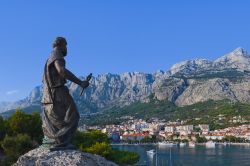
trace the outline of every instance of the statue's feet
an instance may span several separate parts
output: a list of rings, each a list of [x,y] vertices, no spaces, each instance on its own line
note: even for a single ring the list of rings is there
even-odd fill
[[[70,144],[56,144],[58,145],[54,145],[48,149],[50,149],[50,151],[54,151],[67,150],[76,150],[76,147],[74,145]]]
[[[47,136],[44,136],[43,141],[41,146],[40,144],[40,147],[45,148],[49,148],[56,144],[56,143],[55,139],[48,138]]]

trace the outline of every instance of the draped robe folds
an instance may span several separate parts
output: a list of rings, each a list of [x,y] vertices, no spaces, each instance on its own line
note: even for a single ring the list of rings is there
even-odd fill
[[[69,92],[68,88],[63,85],[67,82],[63,77],[59,75],[53,63],[57,60],[62,61],[65,66],[65,61],[62,55],[59,50],[54,50],[52,53],[45,66],[43,78],[43,96],[42,100],[43,106],[43,110],[42,114],[43,126],[42,124],[44,135],[50,139],[55,141],[55,145],[63,145],[61,146],[67,145],[70,141],[74,132],[76,131],[78,124],[79,118],[79,114],[77,110],[76,106]]]

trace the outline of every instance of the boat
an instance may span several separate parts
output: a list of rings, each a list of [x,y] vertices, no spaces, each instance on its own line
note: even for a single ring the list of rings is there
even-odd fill
[[[177,144],[173,142],[168,142],[164,141],[162,142],[158,142],[158,145],[161,146],[176,146]]]
[[[180,142],[179,146],[182,147],[186,146],[186,143],[184,142]]]
[[[153,160],[155,155],[156,155],[156,151],[154,149],[150,149],[152,150],[147,151],[147,156],[148,156],[150,160]]]
[[[195,142],[191,141],[188,143],[189,147],[193,147],[191,148],[195,147]]]
[[[147,154],[151,156],[155,155],[156,151],[154,149],[150,149],[152,150],[147,151]]]
[[[226,146],[229,144],[227,142],[223,142],[223,145]]]
[[[215,142],[211,141],[207,141],[209,142],[205,142],[207,143],[205,144],[207,148],[214,148],[215,146]]]

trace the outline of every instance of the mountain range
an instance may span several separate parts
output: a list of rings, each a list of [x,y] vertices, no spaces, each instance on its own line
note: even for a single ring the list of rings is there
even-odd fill
[[[168,100],[178,106],[183,106],[205,101],[210,100],[220,100],[227,99],[233,102],[241,102],[246,103],[250,101],[250,55],[242,48],[238,48],[233,51],[213,61],[203,59],[189,60],[178,63],[174,65],[167,71],[158,71],[154,73],[132,72],[128,72],[121,74],[112,74],[110,73],[98,75],[92,79],[89,87],[84,92],[83,96],[79,96],[80,91],[80,87],[74,83],[68,82],[67,85],[77,105],[79,112],[83,113],[91,113],[114,107],[122,107],[127,106],[137,101],[146,102],[150,101],[149,96],[159,100]],[[15,109],[18,107],[29,111],[41,109],[42,86],[38,86],[33,89],[28,97],[22,100],[15,102],[0,102],[0,112],[4,112]]]

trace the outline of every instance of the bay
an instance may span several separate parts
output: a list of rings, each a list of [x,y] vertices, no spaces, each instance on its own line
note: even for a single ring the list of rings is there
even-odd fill
[[[222,145],[218,145],[214,148],[206,148],[205,146],[199,145],[193,148],[187,147],[181,147],[177,146],[169,147],[159,147],[156,145],[116,145],[112,148],[116,149],[136,152],[140,155],[140,159],[137,165],[156,166],[156,161],[158,166],[250,166],[250,146],[244,146],[228,145],[226,146]],[[154,155],[147,155],[147,150],[155,149],[157,153]]]

